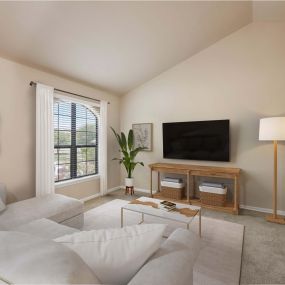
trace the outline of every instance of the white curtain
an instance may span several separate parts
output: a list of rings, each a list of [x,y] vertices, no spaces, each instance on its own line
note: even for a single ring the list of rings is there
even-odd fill
[[[99,165],[100,185],[100,191],[101,195],[103,195],[107,194],[107,112],[108,102],[106,101],[101,100],[100,105],[100,114],[99,135]]]
[[[36,89],[36,195],[37,197],[52,193],[54,193],[54,140],[53,117],[53,106],[54,88],[38,83]]]

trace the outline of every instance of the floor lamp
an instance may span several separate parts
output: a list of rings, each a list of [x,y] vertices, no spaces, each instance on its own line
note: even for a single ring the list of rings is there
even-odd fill
[[[272,141],[274,142],[274,169],[273,192],[273,214],[266,217],[267,221],[281,224],[285,224],[285,218],[277,215],[277,141],[285,140],[285,117],[272,117],[270,118],[264,118],[260,120],[259,136],[259,140]]]

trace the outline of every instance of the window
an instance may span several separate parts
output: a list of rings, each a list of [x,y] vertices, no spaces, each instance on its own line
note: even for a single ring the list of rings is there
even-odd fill
[[[73,179],[86,176],[98,174],[98,116],[94,110],[82,104],[60,101],[56,101],[54,105],[54,174],[55,182]]]

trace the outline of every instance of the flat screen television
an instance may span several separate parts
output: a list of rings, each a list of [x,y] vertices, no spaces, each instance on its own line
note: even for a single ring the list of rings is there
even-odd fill
[[[229,161],[230,157],[229,120],[213,120],[209,121],[176,122],[170,123],[163,123],[163,154],[164,158],[175,159],[197,160],[216,161]]]

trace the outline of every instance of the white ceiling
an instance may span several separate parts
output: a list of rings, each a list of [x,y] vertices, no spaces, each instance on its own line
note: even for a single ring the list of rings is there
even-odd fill
[[[0,2],[0,55],[20,62],[56,73],[118,94],[122,94],[140,85],[236,30],[252,21],[252,6],[250,2],[219,1],[201,2],[174,2]]]

